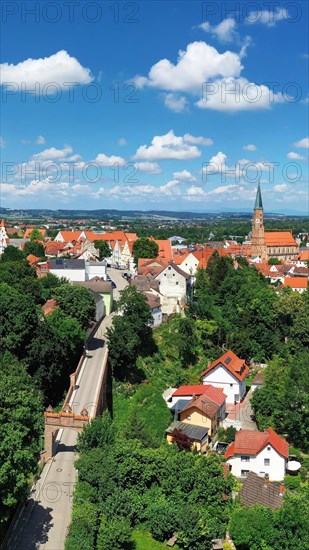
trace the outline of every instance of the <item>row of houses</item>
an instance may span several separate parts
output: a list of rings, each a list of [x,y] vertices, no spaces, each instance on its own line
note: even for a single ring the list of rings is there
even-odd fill
[[[166,435],[168,443],[175,443],[175,432],[184,434],[189,438],[192,448],[201,453],[206,452],[217,431],[218,427],[223,425],[230,406],[241,402],[246,394],[246,381],[249,371],[249,365],[229,349],[221,357],[209,364],[205,370],[200,376],[201,383],[197,385],[183,386],[176,388],[170,388],[163,393],[166,403],[174,416],[174,420],[167,430]],[[225,457],[231,472],[240,479],[246,478],[251,471],[260,477],[266,477],[271,480],[280,481],[284,478],[289,454],[289,444],[270,428],[262,432],[255,430],[242,429],[241,425],[236,433],[234,441],[226,448]],[[262,384],[260,374],[256,379],[256,388]]]

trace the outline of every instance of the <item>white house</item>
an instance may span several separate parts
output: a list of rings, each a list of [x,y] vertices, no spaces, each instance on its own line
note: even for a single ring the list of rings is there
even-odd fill
[[[278,435],[271,427],[263,432],[255,430],[240,430],[235,435],[235,440],[229,446],[226,451],[225,457],[230,465],[232,474],[239,478],[246,478],[250,470],[263,478],[267,473],[271,481],[280,481],[284,479],[289,450],[289,446],[287,442]]]
[[[100,279],[104,279],[106,282],[107,272],[106,270],[107,266],[106,261],[102,260],[104,261],[86,261],[85,264],[85,280],[90,280],[94,278],[95,277],[99,277]]]
[[[86,276],[85,261],[83,260],[75,259],[57,258],[59,259],[49,261],[50,268],[49,272],[59,277],[64,277],[72,282],[79,281],[86,281]]]
[[[249,369],[244,360],[239,358],[230,349],[227,352],[214,362],[209,364],[207,369],[201,374],[202,384],[210,384],[218,388],[221,388],[227,397],[226,402],[229,404],[233,403],[234,404],[239,403],[245,395],[246,391],[246,376],[248,375]]]
[[[152,327],[156,327],[160,325],[162,322],[162,315],[160,297],[158,294],[151,292],[143,292],[143,293],[147,299],[148,304],[151,310],[152,318],[153,318]]]
[[[171,262],[168,266],[159,273],[155,278],[159,283],[159,290],[161,297],[161,301],[162,313],[168,315],[180,311],[180,306],[185,304],[186,300],[189,276],[188,274],[183,271],[177,266]]]
[[[190,252],[184,259],[180,265],[179,263],[179,267],[186,273],[193,276],[196,274],[200,261],[197,257],[194,252]]]
[[[308,287],[308,281],[307,277],[285,277],[283,286],[285,287],[289,287],[295,292],[297,292],[302,293],[306,291]]]

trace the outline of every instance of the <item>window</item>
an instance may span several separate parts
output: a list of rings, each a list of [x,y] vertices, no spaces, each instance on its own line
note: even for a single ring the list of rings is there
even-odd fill
[[[250,457],[246,455],[242,455],[241,457],[241,461],[244,462],[248,462],[250,461]]]
[[[171,266],[170,267],[169,265],[168,270],[171,270]]]
[[[264,460],[264,466],[269,466],[270,464],[270,459],[266,458]]]
[[[267,447],[267,451],[271,451],[271,447],[269,444]]]
[[[247,477],[249,472],[249,470],[241,470],[241,477]]]
[[[178,282],[178,281],[176,281],[176,285],[180,284]]]
[[[191,415],[187,415],[186,418],[187,420],[191,420]]]
[[[234,384],[230,383],[230,387],[233,387],[233,385]]]

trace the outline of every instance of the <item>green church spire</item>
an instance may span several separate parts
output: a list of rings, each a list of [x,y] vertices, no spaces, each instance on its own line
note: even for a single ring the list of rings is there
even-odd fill
[[[257,191],[255,204],[254,209],[263,209],[262,197],[260,185],[260,183],[259,181]]]

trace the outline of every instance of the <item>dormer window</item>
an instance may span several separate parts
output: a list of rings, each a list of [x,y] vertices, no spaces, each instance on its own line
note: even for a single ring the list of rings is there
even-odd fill
[[[267,447],[267,451],[271,451],[271,447],[269,444]]]

